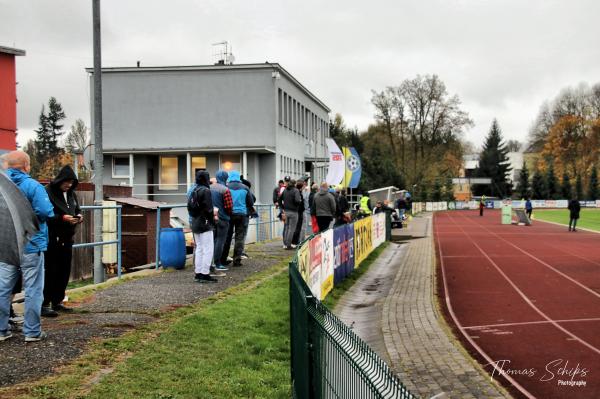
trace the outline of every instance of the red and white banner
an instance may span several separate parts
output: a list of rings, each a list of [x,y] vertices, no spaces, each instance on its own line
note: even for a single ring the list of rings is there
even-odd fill
[[[330,185],[334,185],[335,186],[340,184],[344,178],[346,170],[345,165],[345,159],[343,153],[333,139],[327,138],[326,143],[328,148],[329,158],[329,162],[328,173],[326,178],[326,182]]]

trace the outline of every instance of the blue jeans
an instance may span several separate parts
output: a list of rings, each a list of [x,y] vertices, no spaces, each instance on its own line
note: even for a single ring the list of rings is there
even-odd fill
[[[213,260],[215,266],[222,265],[221,260],[225,243],[226,242],[229,228],[229,221],[227,220],[219,219],[216,225],[215,233],[214,238],[214,249]]]
[[[9,329],[8,325],[10,314],[10,309],[12,290],[18,278],[19,273],[22,273],[24,290],[25,290],[25,306],[23,332],[26,337],[34,337],[40,335],[41,331],[41,309],[43,300],[44,276],[44,257],[43,253],[35,253],[22,255],[22,263],[20,267],[15,266],[0,262],[0,334],[6,334]]]

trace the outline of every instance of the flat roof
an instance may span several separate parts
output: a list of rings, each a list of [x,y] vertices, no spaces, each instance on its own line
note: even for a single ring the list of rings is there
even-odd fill
[[[267,69],[276,69],[301,90],[307,94],[310,98],[316,102],[329,113],[332,110],[327,106],[279,64],[266,62],[263,64],[241,64],[223,65],[219,64],[211,65],[181,66],[177,66],[133,67],[108,67],[102,68],[102,73],[121,72],[153,72],[176,71],[206,71],[229,70]],[[86,71],[93,74],[93,68],[87,67]]]
[[[25,50],[24,50],[13,48],[2,46],[0,46],[0,53],[13,54],[11,55],[19,56],[23,56],[26,54]]]

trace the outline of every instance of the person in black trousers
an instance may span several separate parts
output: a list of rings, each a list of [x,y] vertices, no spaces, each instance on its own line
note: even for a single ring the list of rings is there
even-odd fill
[[[570,212],[569,231],[577,232],[576,228],[577,220],[579,219],[580,215],[580,204],[578,200],[576,199],[572,199],[569,203],[568,208]]]
[[[46,186],[48,196],[54,208],[54,217],[48,220],[48,248],[45,254],[44,300],[42,306],[42,316],[49,317],[56,317],[58,312],[66,312],[73,311],[62,304],[69,280],[71,269],[73,239],[77,225],[83,222],[81,211],[75,191],[78,184],[78,180],[72,168],[67,165],[62,168],[54,180]]]

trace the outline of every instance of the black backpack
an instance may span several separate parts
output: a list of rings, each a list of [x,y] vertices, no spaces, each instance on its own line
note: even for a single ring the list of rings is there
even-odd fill
[[[200,203],[201,191],[206,188],[199,186],[194,189],[188,199],[187,206],[188,212],[191,217],[197,217],[201,215],[204,210],[202,204]]]

